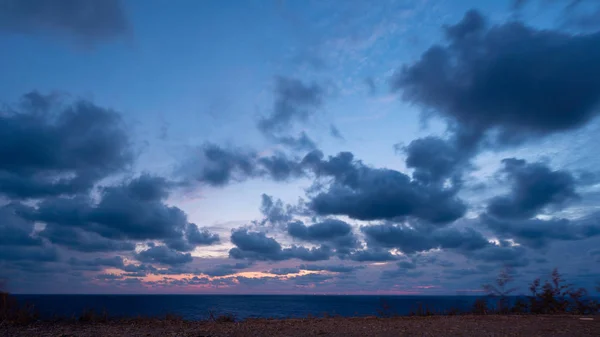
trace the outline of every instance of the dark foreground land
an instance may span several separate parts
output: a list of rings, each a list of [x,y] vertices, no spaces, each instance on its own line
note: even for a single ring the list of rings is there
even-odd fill
[[[591,320],[582,320],[582,316],[537,316],[532,315],[518,316],[448,316],[377,318],[373,317],[357,318],[323,318],[275,320],[259,319],[240,322],[198,322],[155,320],[135,320],[100,323],[35,323],[22,326],[3,324],[0,328],[0,336],[47,336],[60,337],[123,336],[249,336],[567,336],[571,337],[600,336],[600,317],[596,316]]]

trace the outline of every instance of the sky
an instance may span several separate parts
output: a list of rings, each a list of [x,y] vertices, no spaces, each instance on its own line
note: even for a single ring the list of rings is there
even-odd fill
[[[350,294],[477,294],[502,268],[511,268],[519,292],[525,293],[529,282],[558,268],[569,282],[588,288],[600,281],[600,159],[597,148],[600,133],[600,4],[592,0],[414,0],[348,1],[232,0],[228,1],[98,0],[0,0],[0,282],[13,293]]]

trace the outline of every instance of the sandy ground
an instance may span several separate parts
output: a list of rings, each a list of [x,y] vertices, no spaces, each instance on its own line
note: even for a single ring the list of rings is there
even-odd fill
[[[189,336],[197,337],[206,336],[380,336],[567,336],[571,337],[600,336],[600,317],[596,316],[593,320],[581,320],[579,316],[439,316],[434,317],[403,317],[382,319],[373,317],[355,318],[292,319],[280,320],[253,320],[237,323],[186,322],[148,320],[138,320],[103,323],[37,323],[25,326],[11,326],[6,324],[0,325],[0,336],[42,336],[65,337],[112,336]]]

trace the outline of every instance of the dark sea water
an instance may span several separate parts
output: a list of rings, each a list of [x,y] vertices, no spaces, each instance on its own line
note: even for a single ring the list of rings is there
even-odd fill
[[[325,313],[331,315],[356,316],[379,315],[384,307],[387,314],[407,315],[420,306],[439,312],[452,309],[469,310],[478,296],[361,296],[306,295],[17,295],[18,300],[35,305],[42,318],[49,318],[53,316],[70,317],[91,309],[99,313],[105,311],[112,317],[135,316],[162,316],[168,313],[177,314],[188,320],[196,320],[207,319],[211,311],[217,314],[234,314],[237,319],[256,318],[275,318],[321,316]]]

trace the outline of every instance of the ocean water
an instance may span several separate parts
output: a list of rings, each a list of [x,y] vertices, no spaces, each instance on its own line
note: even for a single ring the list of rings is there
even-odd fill
[[[379,315],[383,308],[389,314],[407,315],[420,306],[440,312],[454,308],[465,310],[471,309],[474,301],[480,297],[472,296],[420,296],[314,295],[16,295],[20,302],[33,304],[39,312],[42,318],[49,318],[53,316],[70,317],[91,309],[99,313],[105,311],[112,317],[135,316],[162,316],[168,313],[177,314],[188,320],[208,319],[210,311],[216,314],[233,314],[239,320],[250,318],[276,318],[321,316],[325,313],[330,315],[355,316]]]

